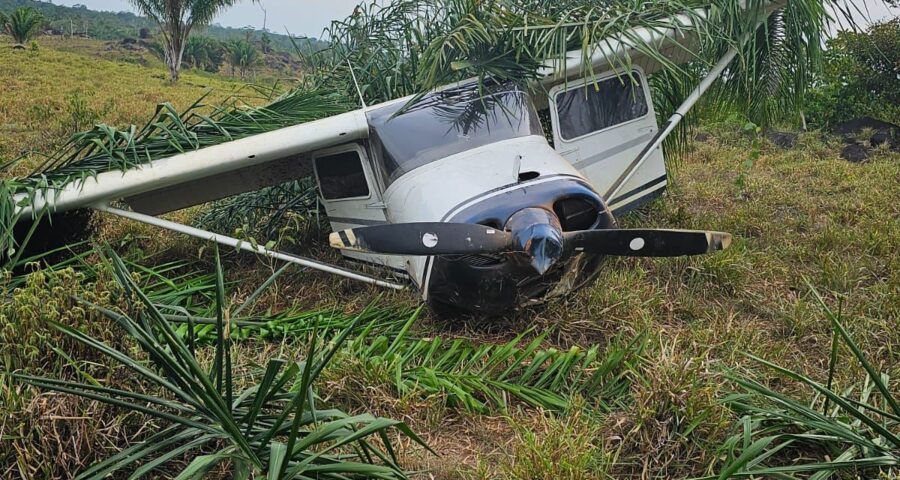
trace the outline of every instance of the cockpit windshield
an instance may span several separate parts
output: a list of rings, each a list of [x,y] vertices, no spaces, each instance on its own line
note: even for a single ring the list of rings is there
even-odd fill
[[[402,102],[371,111],[367,114],[373,150],[388,184],[403,174],[424,165],[448,156],[504,140],[532,135],[543,135],[540,121],[528,94],[515,85],[504,84],[491,87],[483,96],[475,84],[428,94],[411,106],[397,114],[406,104]]]

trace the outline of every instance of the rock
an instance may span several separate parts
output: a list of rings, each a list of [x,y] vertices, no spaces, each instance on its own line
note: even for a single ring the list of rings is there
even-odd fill
[[[887,144],[893,149],[900,149],[900,126],[870,117],[862,117],[835,125],[831,133],[843,136],[846,144],[849,138],[854,141],[858,141],[858,136],[866,129],[872,130],[874,133],[868,140],[873,147],[878,145]]]
[[[791,149],[797,144],[798,134],[789,132],[784,132],[772,131],[765,134],[769,141],[783,149]]]
[[[891,146],[893,146],[898,142],[894,139],[892,139],[888,132],[882,131],[876,131],[872,136],[869,141],[869,142],[872,147],[876,147],[881,145],[890,143]]]
[[[854,163],[859,163],[868,159],[868,150],[864,145],[857,143],[853,143],[845,146],[840,153],[841,158]]]
[[[878,131],[891,131],[900,132],[900,126],[870,117],[865,116],[837,124],[832,129],[833,134],[847,136],[853,136],[858,134],[866,128]]]

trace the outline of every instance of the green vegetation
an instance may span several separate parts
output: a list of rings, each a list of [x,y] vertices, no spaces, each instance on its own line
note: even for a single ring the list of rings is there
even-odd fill
[[[101,121],[112,125],[143,124],[154,112],[160,100],[164,98],[178,109],[186,109],[208,90],[212,92],[205,100],[210,103],[219,104],[238,94],[248,102],[258,102],[257,95],[243,85],[219,78],[187,73],[179,85],[171,87],[165,80],[165,70],[120,62],[103,60],[80,54],[61,51],[59,43],[44,39],[45,48],[38,52],[13,51],[0,42],[0,73],[5,94],[0,97],[0,157],[6,161],[25,157],[7,173],[25,175],[44,161],[44,157],[58,150],[72,135]],[[102,45],[84,40],[91,52],[103,49]],[[65,74],[66,82],[55,81]]]
[[[254,45],[248,41],[243,39],[229,41],[225,47],[227,54],[228,61],[231,66],[232,75],[234,75],[236,70],[240,73],[240,78],[244,78],[246,72],[261,62],[261,55]]]
[[[0,12],[10,12],[19,7],[31,7],[41,12],[46,19],[46,25],[52,35],[56,36],[83,37],[104,40],[120,40],[128,38],[142,38],[142,29],[147,36],[158,36],[158,25],[149,18],[138,16],[130,12],[105,12],[90,10],[83,6],[68,7],[51,3],[31,0],[0,0]],[[247,36],[246,29],[209,25],[202,30],[204,35],[222,42]],[[275,50],[284,52],[293,51],[292,39],[287,35],[274,32],[265,32]],[[327,44],[314,38],[294,39],[305,48],[316,49],[321,48]]]
[[[37,35],[44,21],[43,17],[36,9],[23,7],[15,9],[12,13],[7,16],[0,12],[0,33],[6,33],[12,37],[17,46],[22,46]]]
[[[340,479],[350,475],[372,478],[404,478],[385,430],[395,428],[422,444],[404,423],[368,415],[351,415],[319,405],[312,386],[353,329],[353,322],[323,349],[313,329],[304,361],[292,364],[274,359],[268,361],[259,381],[240,388],[234,374],[230,330],[221,263],[216,260],[215,309],[217,339],[212,367],[199,362],[193,344],[179,336],[162,312],[173,306],[156,304],[138,285],[120,258],[112,254],[108,262],[120,289],[128,297],[126,311],[138,312],[132,318],[76,297],[75,304],[98,311],[134,339],[154,368],[149,368],[143,358],[138,359],[66,325],[51,322],[50,327],[130,370],[144,386],[166,394],[156,395],[101,386],[93,382],[74,382],[14,373],[11,378],[39,388],[81,396],[162,420],[171,425],[80,473],[81,477],[101,479],[122,470],[137,479],[188,453],[194,458],[178,474],[178,478],[200,478],[219,465],[227,465],[236,478],[249,478],[251,473],[275,480],[294,478]],[[383,446],[371,442],[372,437],[386,440]]]
[[[183,60],[189,67],[202,70],[213,73],[218,72],[224,61],[225,49],[221,43],[209,37],[196,35],[189,37],[185,45],[184,57]]]
[[[812,294],[831,322],[833,330],[832,350],[827,381],[825,385],[804,375],[755,357],[750,357],[777,372],[809,387],[817,394],[809,403],[775,391],[754,380],[738,377],[732,379],[750,394],[736,395],[726,399],[726,403],[743,416],[740,421],[743,430],[727,441],[723,449],[734,448],[730,455],[733,460],[724,468],[723,473],[737,477],[744,477],[815,472],[814,478],[826,478],[834,472],[875,467],[900,467],[900,405],[897,394],[891,390],[889,376],[876,370],[845,329],[839,314],[831,310],[818,291],[811,287]],[[843,391],[833,391],[833,380],[841,344],[845,345],[866,372],[863,384],[850,386]],[[823,451],[829,453],[825,462],[805,463],[801,461],[785,466],[767,466],[778,454],[799,447],[806,451]]]
[[[812,92],[808,113],[812,123],[823,127],[867,115],[900,124],[900,19],[893,19],[870,27],[866,32],[844,31],[828,42],[824,70]]]

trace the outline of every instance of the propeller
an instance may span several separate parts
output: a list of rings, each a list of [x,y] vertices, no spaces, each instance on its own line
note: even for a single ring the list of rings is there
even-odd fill
[[[728,248],[731,242],[731,235],[723,232],[667,229],[604,229],[563,232],[555,214],[542,208],[526,208],[514,214],[506,224],[506,231],[476,224],[435,222],[403,223],[353,228],[332,233],[329,238],[331,246],[346,250],[395,255],[435,255],[522,252],[530,257],[532,266],[542,275],[564,255],[579,252],[616,256],[665,257],[705,254]]]
[[[328,240],[332,247],[354,251],[400,255],[432,255],[489,253],[507,251],[511,248],[512,233],[476,224],[431,222],[409,223],[389,224],[354,228],[331,233]]]
[[[605,230],[593,230],[565,232],[564,237],[567,249],[615,256],[670,257],[711,253],[728,248],[731,242],[731,235],[723,232],[669,229],[607,229]]]
[[[329,239],[332,247],[355,251],[394,255],[436,255],[459,254],[500,253],[521,250],[515,241],[513,233],[475,224],[432,222],[420,222],[360,227],[331,233]],[[572,251],[618,256],[668,257],[705,254],[728,248],[731,242],[731,235],[725,232],[667,229],[603,229],[568,232],[562,232],[566,251]]]

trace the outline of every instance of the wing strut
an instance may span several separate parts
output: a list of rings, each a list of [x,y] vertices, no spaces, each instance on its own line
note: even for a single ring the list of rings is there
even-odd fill
[[[191,236],[244,250],[280,260],[297,264],[314,269],[375,285],[400,290],[407,288],[402,285],[378,279],[348,270],[302,257],[283,253],[231,237],[192,227],[145,214],[118,209],[105,204],[101,204],[90,207],[97,210]]]

